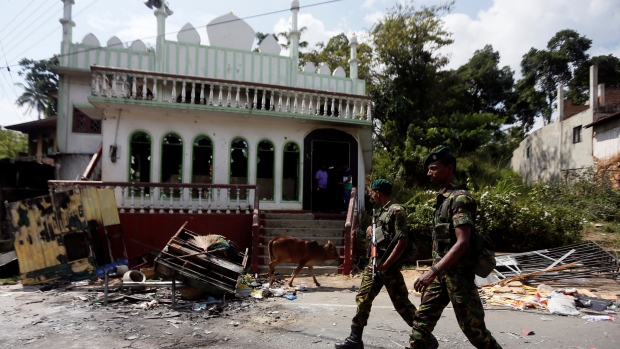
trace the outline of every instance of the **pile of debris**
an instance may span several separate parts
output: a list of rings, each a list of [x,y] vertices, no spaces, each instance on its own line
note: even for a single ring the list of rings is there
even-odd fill
[[[257,299],[262,299],[272,297],[283,297],[289,300],[293,300],[297,299],[297,291],[306,291],[307,287],[304,283],[295,288],[284,288],[281,281],[275,281],[271,285],[268,281],[268,278],[261,278],[257,275],[253,278],[251,275],[247,274],[241,277],[237,289],[236,295],[239,297],[249,297]]]
[[[480,297],[485,304],[493,306],[507,307],[517,310],[536,310],[547,311],[553,314],[575,316],[584,316],[586,320],[614,320],[620,306],[620,295],[598,292],[592,289],[580,288],[555,288],[541,283],[536,287],[525,285],[519,281],[511,281],[504,286],[498,285],[487,285],[480,288]]]
[[[556,248],[498,256],[496,269],[485,279],[476,277],[476,283],[480,288],[481,299],[488,305],[509,307],[518,310],[531,309],[545,311],[555,314],[576,316],[583,315],[586,320],[614,320],[620,304],[620,294],[605,293],[589,288],[554,288],[541,282],[565,281],[576,279],[601,278],[617,280],[620,274],[620,261],[592,241]]]

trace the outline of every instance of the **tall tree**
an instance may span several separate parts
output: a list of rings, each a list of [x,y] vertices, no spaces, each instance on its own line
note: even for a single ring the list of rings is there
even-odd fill
[[[513,73],[509,66],[499,67],[500,54],[490,45],[486,45],[482,50],[476,50],[472,58],[457,70],[457,74],[462,79],[466,94],[467,108],[474,113],[490,113],[502,116],[507,115],[507,111],[511,97],[514,84]]]
[[[370,90],[374,105],[375,131],[378,142],[391,154],[402,154],[410,129],[425,128],[425,122],[434,114],[435,100],[439,93],[437,82],[440,70],[448,63],[448,58],[439,53],[440,49],[453,42],[439,15],[451,11],[451,4],[416,9],[412,4],[397,4],[377,23],[370,30],[371,43],[375,50],[375,59],[376,67],[373,79],[374,85]]]
[[[533,88],[543,93],[545,97],[545,105],[542,109],[541,115],[546,125],[550,122],[554,107],[554,102],[557,96],[557,87],[560,85],[567,86],[572,79],[575,69],[588,60],[589,56],[586,52],[591,46],[592,41],[573,30],[567,29],[558,32],[549,40],[546,50],[540,50],[533,48],[523,56],[521,64],[523,79],[522,83],[524,91]]]
[[[53,59],[36,61],[24,58],[18,62],[22,69],[17,73],[24,78],[26,84],[19,83],[15,84],[25,90],[15,103],[21,106],[26,106],[26,113],[33,111],[37,112],[39,119],[56,115],[57,109],[57,100],[48,93],[58,89],[58,75],[51,70],[51,67],[59,64],[58,57],[54,55]]]

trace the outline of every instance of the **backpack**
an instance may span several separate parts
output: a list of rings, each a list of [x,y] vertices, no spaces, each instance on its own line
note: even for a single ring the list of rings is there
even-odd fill
[[[474,274],[485,279],[495,268],[496,264],[494,246],[489,237],[479,234],[473,226],[470,235],[470,250],[469,255],[474,265]],[[440,210],[440,217],[447,222],[448,218],[448,213],[450,200],[447,199],[443,201]],[[464,190],[456,190],[453,196],[461,195],[466,191]],[[451,221],[449,226],[452,226]]]

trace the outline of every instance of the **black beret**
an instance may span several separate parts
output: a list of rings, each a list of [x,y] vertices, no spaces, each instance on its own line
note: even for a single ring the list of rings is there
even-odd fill
[[[379,190],[380,191],[387,194],[391,194],[392,188],[392,183],[389,181],[385,179],[377,179],[371,182],[371,189]]]
[[[427,168],[431,163],[449,158],[455,159],[448,147],[441,147],[428,155],[425,160],[424,163],[424,167]]]

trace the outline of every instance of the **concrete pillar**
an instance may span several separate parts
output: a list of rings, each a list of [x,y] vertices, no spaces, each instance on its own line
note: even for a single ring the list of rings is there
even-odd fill
[[[357,93],[358,67],[357,50],[357,44],[358,44],[356,36],[354,32],[350,42],[350,58],[349,62],[350,66],[350,78],[353,80],[351,93]]]
[[[63,32],[61,44],[60,66],[68,66],[69,58],[67,54],[69,50],[69,46],[72,42],[72,29],[75,25],[75,23],[72,19],[72,5],[74,4],[74,0],[60,0],[64,3],[63,13],[63,17],[59,20],[63,28]]]
[[[598,92],[599,106],[604,106],[606,105],[605,100],[605,85],[604,83],[602,84],[598,84]]]
[[[154,13],[157,19],[157,29],[156,50],[155,54],[156,60],[156,68],[158,73],[164,73],[165,65],[165,51],[164,47],[165,41],[165,21],[168,16],[167,12],[165,10],[164,5],[160,8],[155,10]]]
[[[564,92],[563,87],[561,84],[557,89],[557,100],[558,120],[560,122],[564,120]]]
[[[598,66],[593,64],[590,68],[590,79],[589,90],[590,94],[589,103],[590,108],[594,108],[598,107],[598,98],[597,94],[598,90]]]
[[[299,0],[292,0],[291,3],[292,21],[292,25],[290,35],[290,48],[291,68],[291,77],[289,82],[289,86],[295,87],[297,86],[299,67],[299,46],[300,34],[298,25]]]
[[[37,140],[36,155],[36,159],[37,163],[41,163],[42,161],[42,157],[43,151],[42,146],[43,136],[42,132],[39,132],[37,135]]]

